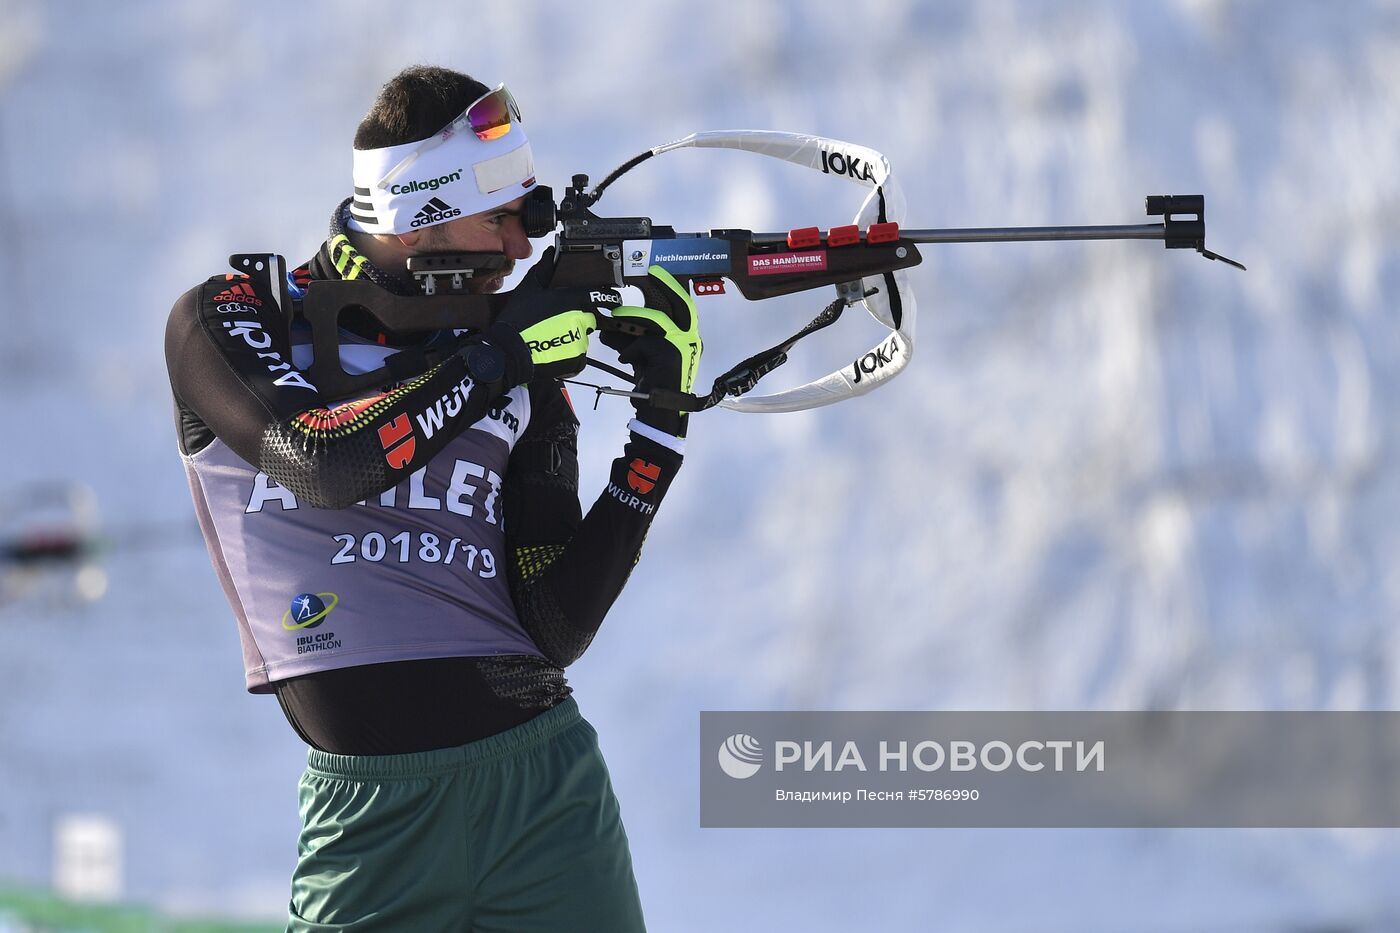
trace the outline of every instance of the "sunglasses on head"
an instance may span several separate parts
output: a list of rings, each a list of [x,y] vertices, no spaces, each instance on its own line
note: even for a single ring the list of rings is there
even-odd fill
[[[424,140],[379,181],[378,188],[386,188],[422,155],[461,132],[469,130],[485,143],[507,136],[514,124],[523,122],[517,102],[503,82],[473,102],[460,114],[434,135]]]

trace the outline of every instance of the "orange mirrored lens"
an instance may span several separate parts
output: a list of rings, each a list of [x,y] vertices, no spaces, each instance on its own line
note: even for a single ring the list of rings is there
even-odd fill
[[[503,88],[490,94],[473,104],[467,111],[468,123],[475,134],[483,141],[491,141],[505,136],[511,129],[511,111],[508,91]]]

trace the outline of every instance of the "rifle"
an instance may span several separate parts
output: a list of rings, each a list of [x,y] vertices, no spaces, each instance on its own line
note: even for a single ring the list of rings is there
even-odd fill
[[[786,341],[743,360],[715,380],[710,394],[701,396],[655,389],[650,403],[685,411],[700,411],[717,405],[746,411],[782,411],[816,407],[869,391],[899,373],[912,357],[915,304],[905,271],[922,262],[918,244],[1127,239],[1162,240],[1167,249],[1189,248],[1243,270],[1245,266],[1205,249],[1204,195],[1159,195],[1146,198],[1146,212],[1161,222],[1131,225],[935,229],[901,229],[905,203],[887,159],[875,150],[835,140],[775,131],[725,131],[699,134],[639,153],[589,191],[587,175],[575,175],[556,205],[551,188],[538,185],[526,199],[522,220],[531,239],[556,233],[553,267],[547,271],[547,287],[638,287],[646,305],[666,311],[676,298],[647,275],[651,265],[663,267],[698,297],[726,294],[726,280],[750,301],[832,286],[838,295],[812,322]],[[727,228],[681,233],[646,216],[604,217],[593,210],[605,190],[621,176],[651,157],[685,147],[741,149],[799,164],[865,187],[868,194],[853,223],[822,230],[814,226],[773,233]],[[510,298],[510,293],[484,295],[468,292],[471,277],[505,269],[506,258],[497,253],[415,255],[406,263],[422,294],[399,297],[365,280],[313,281],[299,305],[285,299],[282,306],[311,325],[314,360],[308,374],[326,398],[340,398],[417,376],[455,351],[453,346],[398,351],[374,372],[346,374],[339,362],[339,320],[346,310],[361,309],[394,334],[485,328]],[[784,363],[793,344],[836,321],[846,308],[859,303],[894,333],[845,368],[795,389],[757,399],[741,399],[762,377]],[[266,273],[287,297],[281,257],[249,254],[230,257],[235,270]],[[598,315],[599,330],[645,334],[641,324]],[[639,396],[633,392],[594,385],[600,394]],[[590,359],[588,363],[630,381],[628,374]]]

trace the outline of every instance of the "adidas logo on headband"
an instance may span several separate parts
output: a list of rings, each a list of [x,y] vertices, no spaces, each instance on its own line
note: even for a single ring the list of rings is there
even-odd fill
[[[412,228],[436,224],[461,214],[460,210],[452,207],[439,198],[433,197],[415,214],[411,224]]]

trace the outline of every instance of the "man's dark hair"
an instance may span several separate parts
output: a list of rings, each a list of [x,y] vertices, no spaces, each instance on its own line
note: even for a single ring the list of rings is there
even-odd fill
[[[359,125],[353,143],[355,149],[363,150],[383,148],[421,140],[433,135],[462,113],[471,103],[489,91],[487,86],[465,74],[438,66],[417,65],[406,68],[384,85],[372,108]]]

